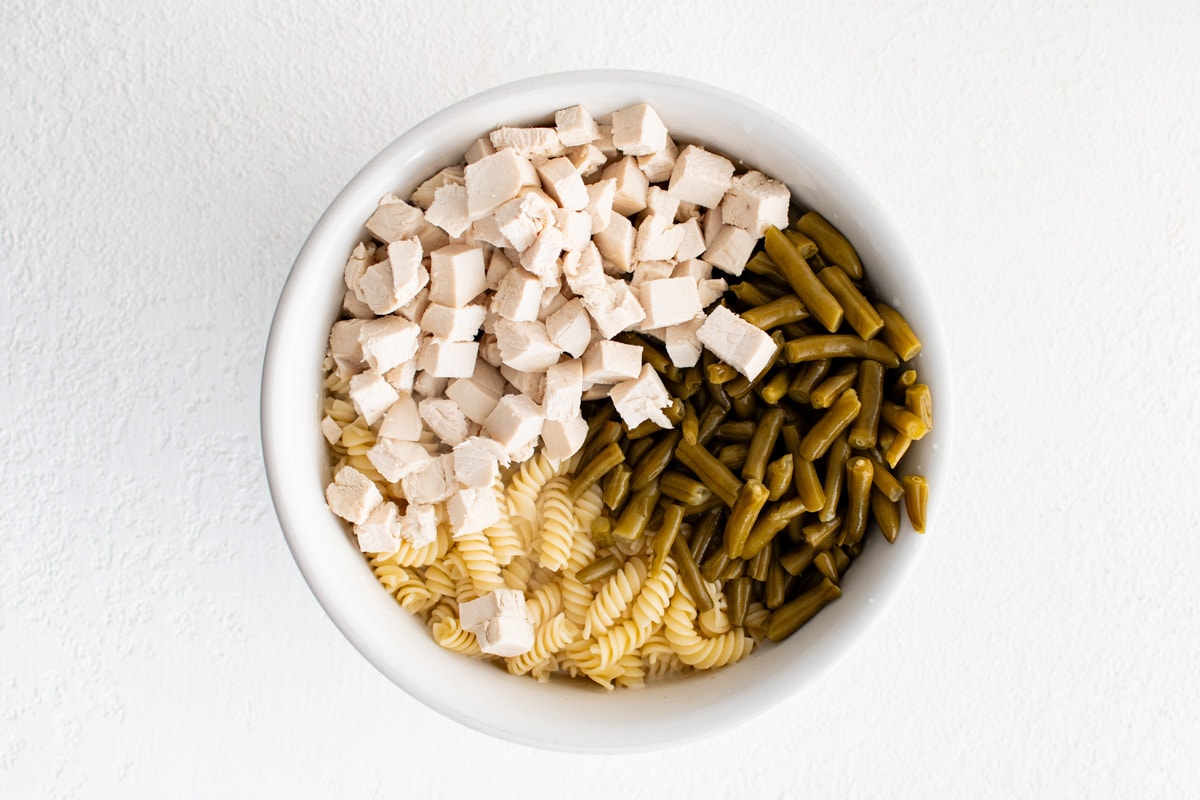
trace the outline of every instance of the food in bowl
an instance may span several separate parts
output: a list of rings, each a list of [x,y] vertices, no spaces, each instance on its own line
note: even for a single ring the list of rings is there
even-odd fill
[[[330,332],[323,430],[334,462],[327,503],[347,523],[379,579],[404,607],[424,618],[438,644],[544,680],[555,674],[585,677],[606,688],[738,661],[763,640],[782,640],[840,594],[839,580],[862,549],[869,517],[894,541],[903,501],[914,529],[922,530],[926,487],[920,475],[893,475],[909,444],[932,429],[931,394],[907,363],[921,345],[901,314],[873,299],[853,245],[816,212],[794,210],[787,186],[694,143],[680,147],[652,107],[636,103],[599,124],[583,106],[560,109],[552,126],[495,129],[404,199],[389,194],[365,224],[373,239],[358,243],[346,264],[343,315]]]

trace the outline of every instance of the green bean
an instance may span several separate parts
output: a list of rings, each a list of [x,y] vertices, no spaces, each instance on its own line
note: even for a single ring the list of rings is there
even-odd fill
[[[797,544],[804,540],[803,530],[805,518],[802,516],[798,516],[789,521],[785,530],[790,543]]]
[[[835,515],[830,521],[821,521],[807,525],[803,527],[804,541],[818,552],[832,547],[843,524],[843,518],[839,515]]]
[[[633,493],[619,519],[613,528],[612,534],[614,539],[621,542],[632,542],[642,535],[648,525],[659,496],[658,485],[653,485]]]
[[[722,447],[716,454],[719,461],[734,472],[740,471],[746,460],[748,450],[748,446],[743,443],[734,443]]]
[[[827,259],[842,267],[848,275],[856,280],[862,279],[864,273],[862,264],[855,249],[841,232],[816,212],[812,211],[801,216],[794,225],[795,230],[812,240]]]
[[[825,503],[818,515],[819,519],[824,522],[832,520],[835,515],[844,480],[844,469],[845,463],[849,456],[850,448],[845,435],[840,435],[829,449],[829,456],[826,461],[826,472],[823,488],[825,499]]]
[[[720,497],[715,495],[708,500],[698,505],[685,507],[685,517],[690,517],[704,514],[714,510],[720,510],[727,506]]]
[[[680,576],[684,584],[700,611],[708,611],[714,607],[713,599],[701,577],[699,569],[688,547],[681,537],[676,537],[671,546],[671,552],[679,568]]]
[[[891,500],[877,488],[873,487],[870,494],[870,504],[872,514],[886,540],[890,543],[894,543],[899,533],[899,508],[897,503]]]
[[[611,510],[618,510],[627,498],[630,490],[630,482],[633,470],[626,464],[622,463],[613,468],[604,479],[602,497],[603,503]]]
[[[837,583],[839,579],[839,576],[835,561],[830,551],[823,551],[815,556],[812,563],[819,573],[832,582]]]
[[[744,376],[738,376],[724,385],[725,390],[732,401],[749,395],[752,388],[752,382]]]
[[[821,409],[828,408],[846,390],[854,386],[858,375],[859,367],[859,362],[852,362],[843,366],[829,376],[811,392],[811,404],[814,408]]]
[[[695,475],[729,506],[733,505],[742,486],[741,481],[700,443],[692,445],[682,441],[678,446],[676,452],[678,460],[691,470]]]
[[[724,546],[731,558],[740,558],[747,539],[767,500],[769,493],[763,483],[756,479],[749,479],[742,487],[732,507],[725,531]]]
[[[752,557],[747,560],[747,568],[746,573],[748,577],[757,582],[766,582],[770,563],[773,559],[773,555],[775,551],[773,547],[763,547]]]
[[[806,259],[812,258],[818,255],[818,247],[811,239],[793,227],[784,230],[784,234],[793,244],[801,256]]]
[[[698,441],[699,425],[699,419],[696,411],[693,405],[689,402],[685,402],[685,414],[680,426],[682,437],[690,443],[694,444]]]
[[[612,469],[625,461],[625,456],[619,445],[614,442],[605,446],[596,456],[576,473],[575,478],[570,487],[569,493],[572,500],[578,500],[588,489],[602,478]]]
[[[832,368],[832,359],[821,359],[807,362],[800,368],[791,382],[788,389],[788,397],[794,402],[807,405],[811,403],[811,394]]]
[[[862,407],[857,417],[848,430],[848,440],[852,447],[862,449],[873,447],[877,441],[882,395],[882,387],[884,368],[880,362],[869,360],[860,361],[856,390]]]
[[[796,339],[819,334],[823,330],[819,325],[815,324],[810,320],[804,320],[799,322],[791,323],[780,326],[778,330],[783,333],[786,339]]]
[[[743,281],[730,287],[730,291],[744,304],[750,307],[755,307],[764,305],[770,303],[773,299],[771,295],[755,284],[747,281]]]
[[[804,513],[804,506],[797,498],[774,505],[764,513],[760,514],[756,523],[749,533],[741,553],[743,557],[750,558],[754,556],[770,543],[779,532],[785,529],[790,522]]]
[[[896,353],[886,344],[876,339],[865,341],[856,335],[850,334],[820,334],[791,340],[786,343],[785,353],[788,361],[795,363],[833,358],[852,358],[876,360],[891,368],[898,366],[899,359]]]
[[[731,400],[732,410],[736,418],[743,419],[752,419],[756,416],[757,410],[757,402],[754,393],[748,393],[741,397]]]
[[[649,574],[652,578],[658,576],[671,548],[678,537],[683,517],[683,510],[678,504],[670,503],[664,507],[663,520],[657,532],[651,541],[651,547],[654,553],[654,557]]]
[[[706,380],[704,384],[705,390],[713,404],[717,405],[726,410],[730,409],[731,402],[722,385],[713,383]]]
[[[679,472],[670,471],[662,474],[659,481],[660,489],[662,494],[688,506],[697,506],[709,500],[713,495],[711,490],[702,483]]]
[[[883,329],[880,335],[899,356],[901,360],[907,362],[917,355],[920,351],[922,346],[920,341],[903,315],[894,309],[881,303],[876,303],[875,308],[883,321]]]
[[[655,435],[665,429],[652,420],[647,419],[640,423],[636,427],[626,430],[626,439],[632,442],[641,439]]]
[[[716,533],[719,524],[721,513],[719,509],[715,509],[711,513],[707,513],[693,528],[692,538],[689,544],[690,553],[693,560],[698,562],[703,560],[709,545]]]
[[[602,423],[583,449],[580,463],[585,464],[590,462],[607,446],[614,443],[620,442],[624,435],[624,430],[621,423],[611,420],[607,420]]]
[[[856,392],[848,388],[814,425],[802,439],[799,448],[798,455],[807,460],[813,461],[823,456],[835,439],[841,435],[857,415],[861,407]]]
[[[765,475],[767,463],[774,449],[784,422],[785,414],[780,408],[771,408],[762,414],[748,446],[745,462],[742,471],[742,479],[762,481]]]
[[[910,438],[901,434],[895,434],[887,445],[884,456],[888,464],[893,468],[897,465],[911,444],[913,440]]]
[[[900,433],[914,440],[918,440],[928,433],[928,429],[919,417],[904,407],[886,400],[881,403],[881,418]]]
[[[739,421],[737,422],[726,422],[721,424],[716,430],[716,439],[729,442],[744,442],[748,441],[753,437],[755,430],[755,423],[752,421]]]
[[[771,558],[768,567],[768,575],[765,587],[764,602],[768,609],[775,610],[785,604],[788,578],[778,558]]]
[[[920,419],[928,431],[933,431],[932,393],[926,384],[914,384],[906,390],[905,405],[908,410]]]
[[[769,491],[769,501],[774,502],[778,501],[786,494],[792,483],[794,470],[794,456],[789,452],[767,464],[765,482]]]
[[[864,339],[870,339],[877,335],[883,327],[883,319],[867,299],[852,282],[849,276],[839,266],[831,266],[822,270],[817,276],[821,282],[839,302],[844,310],[845,320],[856,333]]]
[[[604,403],[597,408],[588,421],[588,431],[585,438],[585,442],[590,443],[604,425],[611,420],[615,412],[615,407],[610,403]]]
[[[681,431],[674,430],[664,436],[638,461],[634,468],[632,477],[631,488],[635,491],[641,490],[657,481],[659,477],[666,469],[674,459],[675,448],[682,439]]]
[[[728,408],[723,408],[716,404],[709,404],[700,414],[700,419],[697,431],[696,441],[687,443],[693,445],[707,445],[715,435],[717,429],[723,422],[728,413]]]
[[[674,381],[680,381],[682,377],[682,372],[671,360],[668,356],[640,335],[629,331],[618,334],[614,339],[620,342],[641,347],[643,356],[643,362],[651,365],[653,369],[667,379]]]
[[[629,443],[626,452],[626,459],[627,463],[634,464],[638,463],[651,448],[656,444],[656,440],[651,437],[643,437]]]
[[[704,580],[710,583],[717,581],[722,573],[728,566],[731,559],[723,546],[715,548],[712,552],[700,567],[700,574]]]
[[[799,297],[794,294],[788,294],[759,305],[744,312],[740,315],[743,320],[762,330],[768,330],[808,318],[810,314]]]
[[[819,585],[803,593],[791,601],[775,610],[768,619],[767,638],[774,642],[782,641],[813,617],[827,604],[841,595],[839,587],[824,577]]]
[[[799,575],[810,565],[818,551],[810,544],[804,543],[786,553],[782,554],[779,559],[780,566],[791,575]]]
[[[723,582],[739,578],[745,573],[746,562],[742,559],[736,558],[730,560],[718,577],[718,580]]]
[[[702,388],[703,380],[703,374],[701,369],[697,366],[687,368],[684,372],[678,389],[675,393],[684,399],[689,399],[693,396]]]
[[[792,375],[787,370],[779,370],[764,383],[760,384],[756,390],[760,398],[769,405],[776,406],[786,396]]]
[[[620,567],[618,559],[614,554],[593,561],[579,570],[576,576],[579,581],[586,584],[605,579],[616,573]]]
[[[928,484],[926,479],[919,475],[909,475],[902,479],[906,512],[913,529],[919,533],[923,533],[925,529],[928,494]]]
[[[833,296],[816,277],[811,268],[790,240],[776,228],[770,226],[765,233],[765,246],[768,254],[777,266],[780,273],[816,319],[830,332],[836,331],[843,320],[843,309]]]
[[[612,535],[612,520],[604,516],[599,516],[593,522],[591,528],[591,538],[598,547],[610,547],[615,545],[615,540]]]
[[[839,543],[854,545],[860,541],[865,531],[869,513],[869,503],[873,472],[873,465],[871,461],[860,456],[849,460],[846,465],[847,506]]]
[[[731,581],[724,586],[724,591],[727,601],[727,611],[731,625],[738,626],[744,625],[745,615],[749,605],[753,580],[747,577],[740,577]]]
[[[737,378],[739,374],[736,368],[730,365],[723,363],[714,363],[706,367],[705,372],[705,378],[711,385],[722,385],[730,382]]]
[[[747,263],[745,269],[754,274],[767,277],[778,277],[777,267],[767,254],[763,251],[759,251],[752,256]]]
[[[807,511],[816,512],[825,506],[825,495],[821,480],[818,476],[814,463],[797,456],[793,460],[794,470],[793,477],[798,496]]]
[[[871,460],[874,468],[873,475],[874,486],[878,489],[893,502],[900,500],[904,493],[901,483],[890,471],[885,464],[883,457],[876,448],[869,448],[861,451],[862,455]]]

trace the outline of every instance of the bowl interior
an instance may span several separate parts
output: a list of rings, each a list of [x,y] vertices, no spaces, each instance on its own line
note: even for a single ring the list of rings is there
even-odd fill
[[[914,566],[926,540],[906,527],[891,547],[876,532],[843,580],[844,595],[783,644],[763,647],[738,665],[636,690],[608,692],[572,680],[545,684],[513,677],[492,666],[441,650],[422,625],[380,588],[359,549],[324,504],[323,489],[329,479],[324,442],[317,428],[321,398],[321,367],[328,331],[340,308],[343,266],[352,247],[366,235],[363,223],[388,191],[404,196],[441,167],[458,162],[472,141],[498,125],[546,123],[558,108],[582,103],[598,116],[639,101],[655,106],[675,137],[716,149],[787,183],[797,204],[818,210],[855,243],[878,295],[906,314],[926,346],[915,362],[923,381],[931,385],[938,407],[938,429],[910,449],[905,465],[928,476],[934,501],[943,483],[951,405],[945,344],[920,273],[875,205],[819,145],[786,121],[738,96],[683,79],[637,72],[590,71],[546,76],[499,87],[456,104],[408,131],[373,159],[336,198],[305,243],[283,291],[270,334],[262,387],[263,444],[270,489],[286,539],[310,587],[336,625],[379,670],[423,703],[478,730],[524,744],[580,752],[635,751],[690,739],[740,722],[778,702],[830,666],[876,621]]]

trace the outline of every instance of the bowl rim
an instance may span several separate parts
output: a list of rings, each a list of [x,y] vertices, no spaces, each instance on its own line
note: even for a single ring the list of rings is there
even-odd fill
[[[289,488],[282,483],[281,442],[289,433],[277,424],[270,410],[285,401],[276,377],[287,359],[281,333],[294,309],[293,296],[301,292],[297,282],[318,243],[341,229],[342,207],[383,161],[474,105],[578,82],[615,82],[657,87],[704,96],[755,115],[786,131],[806,154],[806,162],[849,187],[866,203],[874,217],[872,224],[887,234],[889,259],[903,264],[912,295],[930,303],[932,296],[925,273],[916,267],[909,250],[874,198],[866,192],[863,181],[834,156],[829,149],[786,118],[760,104],[735,93],[693,79],[649,71],[617,69],[588,69],[549,73],[505,83],[456,101],[403,132],[360,168],[332,200],[302,244],[279,295],[266,341],[260,390],[260,432],[268,489],[285,541],[310,591],[341,633],[379,672],[420,702],[448,718],[498,738],[533,747],[571,752],[611,753],[638,752],[673,746],[712,735],[717,725],[694,726],[654,740],[585,747],[575,743],[553,741],[494,724],[399,676],[385,657],[355,633],[353,610],[338,602],[319,566],[310,558],[298,531],[304,520],[294,519],[288,501]],[[927,545],[922,544],[914,555],[894,566],[884,600],[851,631],[843,632],[843,644],[789,691],[788,697],[812,683],[839,663],[877,626],[913,575]],[[933,313],[922,319],[922,340],[937,343],[937,351],[929,355],[937,364],[939,429],[953,430],[954,398],[949,354],[941,315]],[[928,521],[936,519],[951,468],[953,435],[941,435],[935,460],[939,486],[929,500]],[[757,702],[742,709],[722,724],[740,725],[771,708],[772,702]],[[361,228],[362,219],[352,223]]]

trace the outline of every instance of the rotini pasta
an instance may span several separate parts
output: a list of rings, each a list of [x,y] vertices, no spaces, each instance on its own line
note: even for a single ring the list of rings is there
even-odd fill
[[[754,648],[754,640],[746,636],[742,628],[734,628],[724,634],[710,638],[703,637],[696,628],[697,608],[685,591],[677,591],[672,599],[664,620],[666,637],[672,648],[685,664],[701,669],[711,669],[735,662],[746,656]]]
[[[602,633],[621,617],[639,591],[646,576],[646,565],[643,559],[636,557],[627,561],[623,568],[612,576],[598,593],[589,607],[585,619],[582,635],[586,638]]]
[[[486,529],[485,533],[492,547],[494,556],[501,567],[507,566],[518,556],[523,554],[525,550],[509,516],[505,491],[502,483],[497,479],[493,484],[493,489],[500,512],[500,518]]]
[[[562,570],[567,564],[570,555],[575,533],[575,515],[568,495],[569,479],[563,475],[552,479],[544,486],[539,496],[539,512],[540,526],[537,532],[541,542],[539,560],[539,566],[554,571]]]
[[[509,671],[514,674],[521,675],[528,673],[537,665],[550,659],[553,655],[578,637],[578,629],[566,619],[565,614],[559,613],[539,628],[536,634],[533,647],[527,652],[518,656],[506,659]]]

